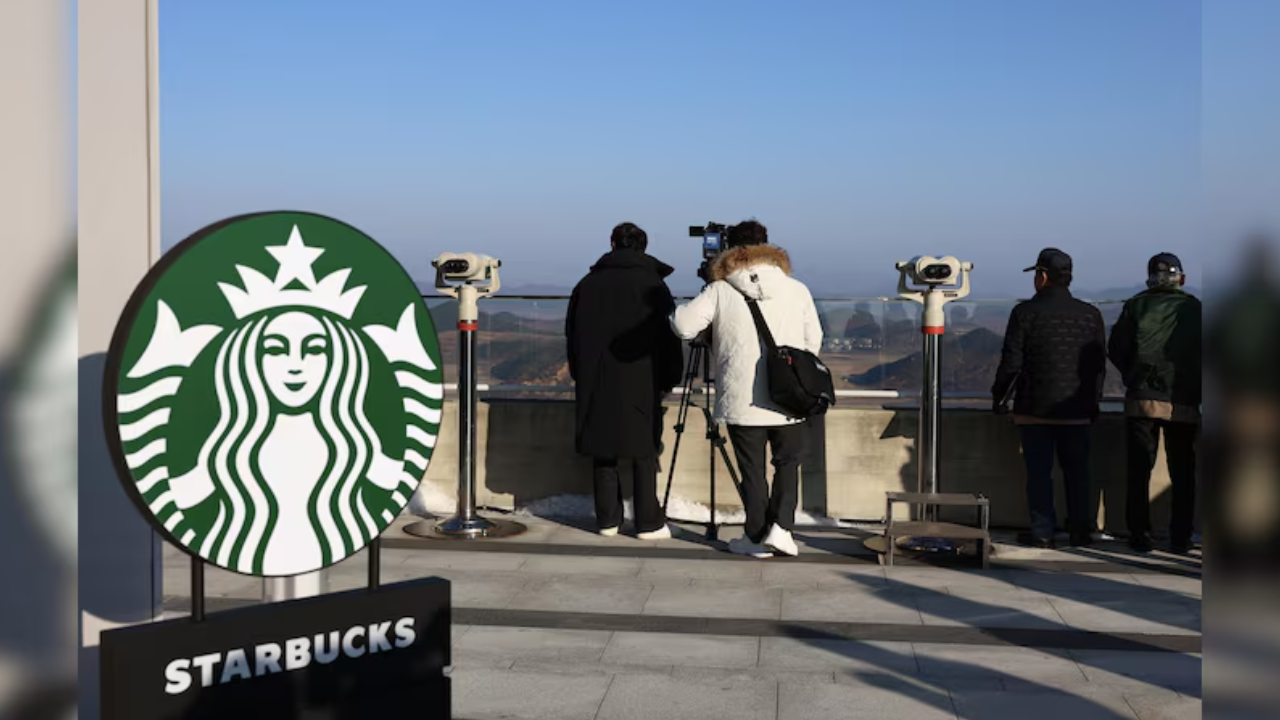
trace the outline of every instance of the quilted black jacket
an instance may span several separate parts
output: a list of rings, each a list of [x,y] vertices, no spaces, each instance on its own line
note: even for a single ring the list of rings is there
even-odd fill
[[[1106,335],[1105,324],[1097,308],[1073,297],[1067,288],[1049,286],[1038,292],[1033,299],[1018,304],[1011,313],[1006,332],[1001,360],[992,390],[993,397],[997,405],[1012,388],[1015,395],[1013,414],[1053,420],[1097,419],[1106,369]]]

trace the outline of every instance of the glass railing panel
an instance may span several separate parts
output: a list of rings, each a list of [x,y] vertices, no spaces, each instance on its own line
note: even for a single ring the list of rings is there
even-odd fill
[[[920,391],[922,358],[921,307],[916,303],[895,299],[864,299],[816,300],[824,335],[822,357],[833,370],[838,390],[892,390],[907,393]],[[477,348],[478,375],[480,384],[520,387],[567,387],[572,384],[568,374],[564,329],[568,298],[532,298],[498,297],[482,299]],[[942,348],[943,392],[949,395],[987,397],[999,362],[1008,317],[1017,300],[964,300],[946,305],[947,328]],[[446,383],[457,383],[456,301],[429,295],[427,301],[440,336]],[[1109,332],[1120,312],[1122,301],[1097,303]],[[1109,365],[1104,391],[1107,396],[1123,396],[1123,386],[1116,370]],[[691,355],[686,345],[686,364]]]

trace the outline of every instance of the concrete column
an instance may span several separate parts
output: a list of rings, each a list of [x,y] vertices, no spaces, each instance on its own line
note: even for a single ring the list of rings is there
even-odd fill
[[[81,629],[80,718],[98,718],[98,637],[102,630],[151,620],[159,614],[162,588],[161,541],[124,493],[110,461],[101,420],[102,373],[111,335],[131,292],[160,255],[158,136],[157,0],[95,0],[78,4],[79,57],[78,208],[80,415],[79,462],[80,533],[79,580]]]
[[[75,563],[76,513],[76,466],[68,457],[75,449],[75,312],[73,287],[55,280],[73,250],[72,170],[70,104],[70,16],[63,0],[6,0],[0,3],[0,156],[0,216],[5,220],[0,242],[5,271],[0,288],[0,529],[0,674],[0,717],[22,717],[24,704],[55,687],[73,702],[77,661]]]

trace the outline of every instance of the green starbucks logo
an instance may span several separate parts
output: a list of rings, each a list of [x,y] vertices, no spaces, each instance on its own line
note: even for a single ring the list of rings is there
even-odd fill
[[[104,384],[107,432],[124,483],[144,514],[175,544],[213,564],[252,576],[287,576],[313,571],[344,560],[379,535],[405,507],[427,470],[441,420],[443,389],[436,332],[419,291],[400,265],[371,238],[336,220],[306,213],[272,213],[234,218],[201,231],[170,251],[135,291],[114,336]]]

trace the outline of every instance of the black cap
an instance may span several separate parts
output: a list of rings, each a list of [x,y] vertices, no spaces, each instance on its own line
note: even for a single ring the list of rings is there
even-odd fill
[[[1046,248],[1040,252],[1035,265],[1027,268],[1023,272],[1029,272],[1039,270],[1049,273],[1066,272],[1072,272],[1072,258],[1064,252],[1055,248]]]
[[[1148,275],[1155,275],[1158,273],[1171,273],[1182,274],[1184,273],[1181,262],[1177,256],[1171,253],[1159,253],[1151,258],[1148,264]]]

